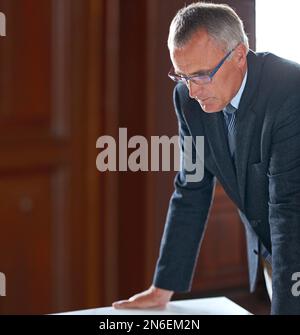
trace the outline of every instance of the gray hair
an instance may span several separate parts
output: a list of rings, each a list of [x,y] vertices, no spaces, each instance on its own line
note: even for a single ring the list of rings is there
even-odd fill
[[[192,37],[195,33],[202,29],[206,30],[208,34],[224,51],[228,52],[238,45],[239,43],[243,43],[249,51],[248,38],[244,30],[243,22],[232,8],[225,4],[215,4],[199,2],[180,9],[172,21],[170,28],[168,40],[168,46],[170,50],[174,47],[177,48],[182,48]]]

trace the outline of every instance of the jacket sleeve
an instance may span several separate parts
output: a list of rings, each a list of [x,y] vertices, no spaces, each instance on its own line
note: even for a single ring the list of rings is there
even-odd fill
[[[174,103],[179,125],[181,168],[177,174],[174,183],[175,189],[170,201],[163,235],[160,248],[160,254],[157,263],[153,281],[153,284],[157,287],[175,291],[182,292],[190,290],[195,266],[200,246],[204,233],[210,206],[212,201],[215,179],[213,175],[205,169],[202,181],[192,182],[186,180],[188,173],[184,168],[182,163],[183,157],[183,140],[184,136],[191,136],[183,115],[180,99],[177,86],[174,91]],[[193,158],[196,154],[195,147],[193,144]]]
[[[273,129],[269,168],[269,217],[272,247],[272,284],[273,292],[271,314],[300,314],[300,297],[295,285],[293,274],[300,271],[300,100],[299,96],[290,96],[280,109]]]

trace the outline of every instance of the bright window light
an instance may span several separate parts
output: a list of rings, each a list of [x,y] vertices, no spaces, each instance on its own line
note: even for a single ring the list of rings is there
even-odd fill
[[[300,23],[299,15],[300,9],[300,0],[256,0],[256,51],[262,52],[267,51],[277,54],[277,55],[300,63],[300,45],[299,41]]]

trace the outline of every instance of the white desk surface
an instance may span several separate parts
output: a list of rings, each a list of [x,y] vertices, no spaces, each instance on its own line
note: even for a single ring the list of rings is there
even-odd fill
[[[63,313],[59,313],[59,315],[251,315],[251,313],[225,297],[216,297],[212,298],[194,299],[172,301],[168,303],[167,307],[163,309],[121,309],[117,310],[112,307],[108,307],[89,309],[75,311]]]

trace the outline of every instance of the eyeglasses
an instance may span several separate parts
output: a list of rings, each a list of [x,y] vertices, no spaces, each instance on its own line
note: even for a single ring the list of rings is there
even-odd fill
[[[184,82],[188,87],[189,81],[190,81],[198,85],[209,84],[212,80],[212,79],[217,72],[221,67],[227,59],[236,48],[237,46],[228,52],[225,56],[213,70],[206,74],[205,75],[201,74],[196,74],[189,76],[179,75],[175,73],[173,67],[168,74],[168,75],[173,81],[178,82]]]

